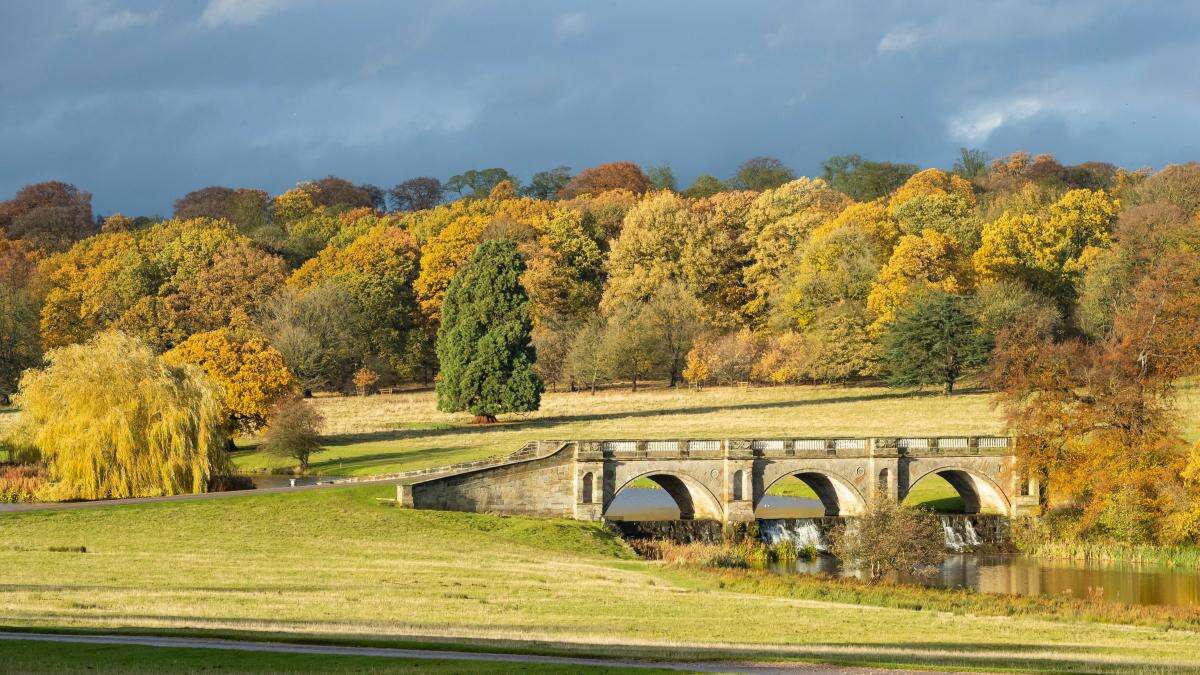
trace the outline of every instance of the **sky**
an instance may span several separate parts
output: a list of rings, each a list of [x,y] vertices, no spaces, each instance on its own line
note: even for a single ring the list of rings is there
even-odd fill
[[[703,172],[727,178],[746,157],[777,156],[801,175],[819,175],[822,160],[837,153],[948,168],[963,145],[999,156],[1018,150],[1052,153],[1067,164],[1098,159],[1133,168],[1200,159],[1200,2],[997,2],[593,1],[424,2],[416,0],[0,0],[0,200],[31,182],[62,179],[92,193],[97,214],[169,215],[174,198],[205,186],[258,187],[277,194],[301,181],[332,174],[386,188],[414,176],[448,177],[467,169],[501,166],[525,180],[534,172],[566,164],[576,170],[608,161],[669,164],[684,185]]]

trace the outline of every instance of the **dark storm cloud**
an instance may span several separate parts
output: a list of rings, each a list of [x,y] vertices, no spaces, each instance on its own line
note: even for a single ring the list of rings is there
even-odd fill
[[[467,168],[500,165],[522,176],[563,163],[579,168],[605,161],[670,162],[684,180],[704,171],[724,176],[751,154],[775,154],[802,173],[813,173],[830,154],[856,152],[875,158],[946,166],[962,144],[1004,153],[1017,149],[1056,153],[1063,161],[1107,160],[1133,167],[1199,158],[1195,63],[1200,53],[1197,12],[1174,3],[1087,2],[907,3],[482,2],[430,3],[227,0],[168,2],[0,2],[0,197],[34,181],[61,177],[93,192],[98,212],[169,213],[173,198],[203,185],[257,186],[276,192],[304,179],[332,173],[385,186],[421,173],[446,177]]]

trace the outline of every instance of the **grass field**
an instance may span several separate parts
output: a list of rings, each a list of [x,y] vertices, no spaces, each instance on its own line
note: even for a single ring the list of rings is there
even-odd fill
[[[8,627],[167,632],[281,639],[320,639],[411,646],[450,641],[489,648],[675,658],[797,658],[878,665],[934,664],[948,668],[1126,670],[1131,659],[1165,665],[1191,663],[1200,645],[1200,634],[1184,631],[1058,621],[1022,616],[968,616],[939,611],[850,605],[726,589],[719,578],[633,559],[624,545],[598,524],[384,508],[376,503],[389,489],[364,487],[235,497],[215,501],[129,505],[76,511],[19,513],[0,516],[0,616]]]
[[[882,387],[807,386],[803,387],[712,388],[704,390],[649,388],[634,394],[624,390],[608,390],[597,393],[545,393],[540,411],[531,414],[503,416],[501,424],[486,426],[471,425],[469,415],[437,413],[434,394],[429,391],[370,397],[322,397],[314,400],[326,420],[326,451],[313,457],[312,471],[328,475],[369,475],[465,461],[516,451],[527,441],[541,439],[655,438],[718,438],[768,436],[854,436],[988,434],[1001,432],[1001,423],[987,393],[969,392],[947,397],[931,392],[903,392]],[[237,466],[244,471],[268,471],[293,465],[290,461],[247,450],[236,457]]]
[[[451,660],[423,660],[362,656],[274,653],[195,648],[171,648],[117,645],[93,645],[28,641],[0,641],[0,661],[5,672],[20,673],[158,674],[167,672],[286,673],[453,673],[472,672],[511,673],[563,673],[563,666]],[[587,673],[625,673],[668,672],[652,670],[570,666],[572,671]]]

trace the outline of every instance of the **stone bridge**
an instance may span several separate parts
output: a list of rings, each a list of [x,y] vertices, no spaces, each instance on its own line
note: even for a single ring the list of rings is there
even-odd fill
[[[807,484],[818,495],[828,516],[858,515],[878,495],[900,502],[918,481],[935,473],[950,483],[964,499],[967,513],[987,512],[1013,516],[1036,506],[1037,485],[1016,476],[1012,439],[1005,437],[974,437],[843,438],[684,440],[537,441],[510,456],[482,466],[398,486],[397,503],[403,507],[576,518],[586,520],[601,520],[619,492],[640,478],[656,482],[676,501],[682,519],[710,519],[733,522],[753,520],[763,496],[777,482],[792,475]]]

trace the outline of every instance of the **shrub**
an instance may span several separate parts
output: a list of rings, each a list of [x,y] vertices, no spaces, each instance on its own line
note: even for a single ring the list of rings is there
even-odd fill
[[[831,534],[833,552],[845,565],[864,571],[871,582],[879,581],[889,573],[929,574],[945,557],[943,529],[933,514],[911,506],[894,503],[883,495],[879,495],[853,523],[838,525]]]
[[[298,397],[281,402],[273,409],[269,424],[264,435],[262,447],[267,453],[299,460],[299,472],[308,471],[310,454],[324,450],[320,443],[320,431],[325,419],[307,401]]]
[[[49,485],[45,473],[40,467],[29,465],[18,465],[0,468],[0,503],[16,503],[37,501]]]

